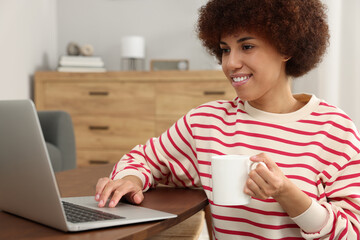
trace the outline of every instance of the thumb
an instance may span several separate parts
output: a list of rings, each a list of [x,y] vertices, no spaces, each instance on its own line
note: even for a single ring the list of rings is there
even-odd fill
[[[143,192],[142,194],[142,190],[140,190],[134,193],[130,194],[129,193],[126,197],[126,199],[130,202],[134,204],[139,204],[143,201],[144,197]]]
[[[141,190],[139,191],[133,195],[132,200],[133,198],[133,202],[136,204],[139,204],[143,201],[144,197],[144,196]]]

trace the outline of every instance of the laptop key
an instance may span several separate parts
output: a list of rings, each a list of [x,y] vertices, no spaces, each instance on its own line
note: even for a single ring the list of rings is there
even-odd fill
[[[111,214],[101,211],[81,206],[67,202],[62,201],[63,204],[67,220],[73,223],[90,222],[107,220],[120,219],[124,219],[124,217],[119,216]]]

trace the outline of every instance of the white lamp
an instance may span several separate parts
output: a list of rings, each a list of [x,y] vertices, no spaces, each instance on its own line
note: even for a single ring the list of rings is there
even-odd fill
[[[132,71],[143,70],[144,66],[145,50],[145,40],[143,37],[139,36],[127,36],[122,38],[121,45],[121,54],[122,58],[123,70],[128,70]]]

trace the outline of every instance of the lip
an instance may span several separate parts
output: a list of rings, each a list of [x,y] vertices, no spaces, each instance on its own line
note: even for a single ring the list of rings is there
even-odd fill
[[[243,85],[247,83],[252,77],[254,75],[250,74],[231,74],[230,77],[232,81],[232,83],[234,87]]]

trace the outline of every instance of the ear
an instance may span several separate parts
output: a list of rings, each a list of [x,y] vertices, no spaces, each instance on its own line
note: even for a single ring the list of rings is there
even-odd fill
[[[283,56],[283,61],[286,62],[288,61],[293,57],[289,56]]]

